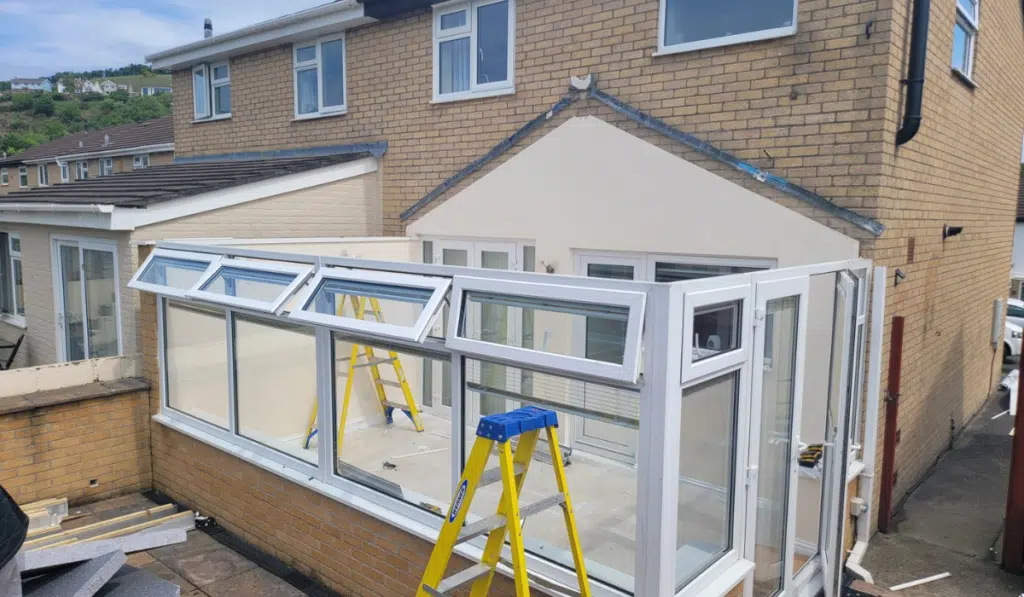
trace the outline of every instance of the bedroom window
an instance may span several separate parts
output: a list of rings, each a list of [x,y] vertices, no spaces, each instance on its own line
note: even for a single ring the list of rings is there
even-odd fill
[[[346,113],[345,37],[342,35],[323,38],[293,45],[295,119],[310,118]]]
[[[434,7],[434,101],[448,101],[505,94],[514,92],[514,0],[477,0]]]
[[[724,0],[715,4],[699,0],[660,0],[658,54],[666,54],[749,42],[792,35],[796,33],[797,13],[797,0]]]
[[[956,15],[954,27],[952,65],[953,70],[964,77],[970,79],[973,73],[973,66],[976,40],[978,33],[978,18],[979,0],[957,0]]]

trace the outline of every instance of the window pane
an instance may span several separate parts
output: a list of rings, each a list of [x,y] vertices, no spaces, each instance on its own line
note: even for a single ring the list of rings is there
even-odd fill
[[[405,353],[391,353],[384,349],[352,344],[334,335],[334,385],[335,389],[336,471],[339,475],[388,495],[441,515],[447,509],[451,499],[451,422],[441,411],[428,410],[419,412],[422,430],[418,432],[394,365],[401,367],[412,401],[419,409],[423,396],[414,389],[421,388],[424,370],[439,363],[429,358]],[[382,410],[381,394],[392,419],[390,424]],[[376,368],[367,366],[369,357],[380,361]],[[374,384],[374,368],[383,382],[380,386]],[[450,394],[442,400],[450,405]]]
[[[222,267],[200,290],[221,294],[228,296],[261,301],[274,301],[279,297],[285,288],[295,280],[297,275],[273,272],[257,271],[234,267]]]
[[[309,421],[317,407],[315,338],[311,329],[239,316],[235,320],[234,330],[238,429],[239,434],[277,450],[315,464],[318,458],[315,438],[307,443]]]
[[[762,409],[760,415],[760,430],[758,489],[758,509],[756,522],[754,559],[755,563],[754,596],[767,597],[781,590],[785,566],[783,560],[786,551],[788,504],[791,479],[791,443],[793,420],[799,301],[795,296],[768,301],[766,312],[773,317],[773,328],[770,337],[766,332],[765,345],[771,345],[774,357],[771,367],[762,369]]]
[[[508,80],[508,59],[509,43],[508,34],[509,18],[508,1],[500,2],[483,6],[478,8],[476,25],[477,35],[477,53],[478,57],[477,72],[477,84],[495,83]]]
[[[86,281],[85,286],[89,341],[89,359],[119,355],[119,344],[117,320],[117,286],[115,281],[114,254],[110,251],[83,249],[84,260],[83,265]]]
[[[722,265],[694,264],[661,262],[657,262],[655,266],[655,282],[673,282],[711,277],[716,276],[762,271],[764,268]]]
[[[296,50],[296,62],[304,62],[311,61],[316,59],[316,50],[315,46],[308,46]]]
[[[298,71],[296,75],[297,79],[297,96],[298,114],[304,114],[314,113],[318,111],[317,98],[317,89],[318,85],[317,76],[317,70],[315,68]]]
[[[350,318],[358,318],[357,309],[361,308],[363,312],[361,319],[372,321],[376,319],[373,302],[377,304],[382,322],[390,324],[410,327],[415,325],[427,303],[433,294],[433,289],[396,286],[348,280],[325,279],[304,308],[318,313]]]
[[[323,106],[340,106],[345,104],[344,89],[344,40],[336,40],[323,43],[321,47],[322,54],[323,90]]]
[[[165,341],[167,392],[168,405],[172,408],[226,429],[228,425],[228,382],[227,341],[224,313],[168,301],[165,313]]]
[[[735,470],[736,420],[739,380],[740,373],[736,372],[683,390],[680,427],[679,498],[677,513],[677,536],[676,579],[677,588],[682,588],[713,563],[731,547]]]
[[[966,12],[966,14],[973,18],[976,16],[976,10],[977,0],[957,0],[958,5]]]
[[[14,282],[14,297],[15,313],[24,317],[25,313],[24,287],[22,268],[22,261],[16,258],[12,263]]]
[[[709,3],[704,0],[666,0],[665,15],[665,45],[681,44],[791,26],[794,22],[794,0],[726,0],[716,3]]]
[[[740,331],[742,300],[728,303],[698,308],[694,310],[693,325],[693,362],[695,362],[737,349],[740,345]]]
[[[219,115],[230,114],[231,112],[231,85],[221,85],[214,88],[214,100],[215,114]]]
[[[970,35],[965,27],[958,21],[954,27],[952,67],[966,74],[969,74],[969,61]]]
[[[457,12],[441,15],[440,20],[440,29],[444,30],[466,26],[467,11],[464,11]]]
[[[21,244],[20,237],[14,236],[10,236],[10,250],[13,252],[21,252]]]
[[[586,318],[586,339],[585,354],[586,358],[613,363],[623,363],[627,322],[598,318]],[[628,280],[634,280],[634,267],[630,265],[614,264],[587,264],[587,276],[591,277]]]
[[[226,79],[228,76],[228,68],[227,64],[222,66],[218,66],[213,69],[213,80]]]
[[[439,69],[439,94],[445,94],[469,90],[470,55],[470,37],[466,37],[439,43]]]
[[[85,317],[83,313],[81,267],[79,247],[60,244],[59,248],[60,256],[60,279],[63,301],[64,323],[64,344],[68,362],[86,359],[85,334]]]
[[[196,70],[193,74],[193,83],[194,105],[195,112],[197,116],[207,115],[209,111],[208,107],[207,92],[208,88],[204,71],[200,70]]]
[[[160,256],[155,256],[145,271],[139,277],[139,281],[147,283],[161,285],[181,289],[188,289],[195,285],[209,266],[207,262]]]
[[[475,441],[476,427],[484,410],[484,399],[500,413],[531,405],[554,410],[559,416],[558,441],[565,463],[569,491],[577,511],[576,521],[588,574],[628,592],[633,591],[636,542],[635,529],[637,505],[637,469],[631,459],[618,457],[609,451],[608,446],[638,443],[639,394],[598,384],[584,384],[558,376],[531,371],[531,389],[516,386],[527,371],[513,367],[501,367],[505,374],[501,379],[488,378],[484,362],[467,358],[465,372],[466,419],[465,444],[467,458]],[[528,552],[571,569],[574,565],[561,509],[553,508],[529,517],[524,526],[524,544]],[[520,504],[532,503],[557,492],[551,458],[551,448],[543,431],[520,496]],[[499,483],[479,488],[470,506],[469,523],[494,514],[502,490]],[[587,432],[574,442],[569,430],[570,422]],[[488,467],[497,466],[497,458],[492,455]]]

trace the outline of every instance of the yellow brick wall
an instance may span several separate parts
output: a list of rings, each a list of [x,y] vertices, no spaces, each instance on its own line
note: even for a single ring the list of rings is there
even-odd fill
[[[93,501],[121,494],[145,490],[151,486],[148,411],[149,392],[133,392],[23,411],[0,416],[0,482],[20,504],[56,497],[67,497],[71,502]],[[89,487],[92,480],[97,482],[96,487]]]

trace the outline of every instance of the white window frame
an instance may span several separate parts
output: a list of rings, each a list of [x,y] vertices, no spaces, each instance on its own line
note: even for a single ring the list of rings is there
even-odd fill
[[[9,186],[9,172],[7,168],[0,168],[0,186]]]
[[[321,268],[314,277],[308,288],[300,297],[297,308],[289,313],[289,318],[304,323],[323,326],[336,330],[370,334],[384,338],[405,340],[420,343],[424,341],[435,319],[441,310],[452,280],[445,278],[413,275],[374,271],[337,268]],[[315,298],[321,285],[326,280],[365,282],[431,290],[432,294],[413,326],[398,325],[314,312],[307,309]]]
[[[115,307],[118,345],[118,356],[124,355],[124,335],[122,317],[122,293],[119,249],[116,241],[102,238],[61,235],[50,235],[51,262],[51,281],[53,290],[54,314],[64,313],[64,301],[60,252],[60,245],[73,245],[80,251],[89,250],[111,252],[114,265]],[[68,363],[68,345],[60,323],[54,326],[59,360]],[[86,336],[85,349],[87,356],[90,350],[89,337]],[[87,310],[83,303],[83,314]]]
[[[28,170],[27,166],[21,166],[18,168],[19,182],[19,188],[29,188],[28,174]]]
[[[264,313],[278,314],[292,294],[306,281],[313,271],[313,266],[295,264],[262,262],[231,258],[223,258],[207,270],[193,288],[185,292],[186,297],[216,304],[242,308]],[[280,294],[272,301],[266,301],[229,296],[224,294],[203,290],[204,286],[224,268],[234,268],[266,273],[289,274],[296,276],[292,282],[281,290]]]
[[[296,120],[313,119],[328,116],[339,115],[347,113],[347,101],[349,93],[347,74],[348,49],[346,36],[344,32],[338,34],[304,41],[293,44],[293,115]],[[322,61],[322,44],[339,40],[343,42],[342,78],[343,92],[342,105],[324,107],[323,102],[324,87]],[[300,71],[309,70],[315,68],[317,73],[317,92],[316,97],[317,111],[309,113],[299,113],[298,75]],[[298,62],[298,49],[313,47],[315,55],[314,60]]]
[[[953,65],[952,70],[971,81],[973,74],[973,66],[975,58],[976,42],[979,31],[978,25],[980,9],[980,0],[974,1],[974,15],[970,14],[961,5],[959,0],[955,0],[956,6],[955,24],[959,24],[968,34],[967,45],[967,55],[965,61],[965,71]]]
[[[508,0],[508,63],[507,68],[508,80],[482,84],[476,84],[479,51],[477,41],[477,29],[475,25],[475,15],[478,8],[503,1],[501,0],[461,0],[433,6],[433,64],[432,103],[441,103],[469,99],[511,94],[515,92],[515,62],[516,0]],[[439,49],[440,43],[468,36],[470,41],[470,55],[469,90],[452,93],[440,94]],[[442,16],[466,10],[466,25],[458,28],[442,31],[440,27]]]
[[[66,183],[70,182],[70,170],[68,162],[59,162],[60,174],[62,183]]]
[[[679,282],[687,284],[683,312],[684,330],[692,329],[695,312],[701,308],[721,304],[740,302],[738,327],[739,337],[736,349],[696,361],[693,360],[694,339],[687,333],[682,340],[681,382],[685,384],[698,380],[709,379],[720,375],[723,370],[738,366],[748,359],[751,347],[750,328],[749,323],[753,314],[750,296],[751,291],[750,274],[731,274],[737,277],[736,282],[729,286],[723,287],[722,276]],[[708,290],[700,290],[706,286]]]
[[[87,159],[82,161],[76,161],[76,180],[88,180],[88,163]]]
[[[141,154],[133,156],[133,170],[145,169],[150,167],[150,158],[149,154]]]
[[[45,187],[49,186],[48,177],[47,164],[38,164],[37,167],[37,186],[41,187]]]
[[[231,80],[230,61],[221,61],[223,62],[212,63],[209,67],[209,93],[211,118],[231,118],[231,111],[223,112],[217,112],[215,97],[215,93],[218,88],[224,87],[228,87],[230,94]],[[221,67],[225,67],[227,71],[227,76],[219,79],[215,79],[215,71]]]
[[[98,168],[99,166],[99,173],[98,173],[100,177],[108,176],[112,176],[114,174],[113,165],[113,158],[103,158],[99,160]]]
[[[127,284],[128,288],[145,291],[181,299],[187,299],[186,295],[190,289],[182,289],[164,285],[145,282],[141,280],[154,260],[160,257],[207,263],[207,268],[201,279],[206,278],[212,268],[218,267],[222,257],[217,255],[158,248],[152,251]]]
[[[451,312],[445,342],[450,349],[470,355],[491,359],[518,361],[531,366],[597,378],[636,383],[639,373],[642,334],[646,297],[643,292],[578,287],[480,278],[465,276],[456,276],[453,281],[451,296]],[[465,337],[460,331],[462,320],[466,315],[466,294],[473,292],[525,297],[531,300],[544,299],[628,308],[628,313],[623,364],[607,363],[575,356],[571,356],[512,346],[501,345]]]
[[[715,47],[725,46],[796,35],[798,28],[798,6],[799,0],[793,0],[793,21],[790,26],[786,26],[690,42],[669,45],[665,44],[665,35],[667,4],[670,0],[659,0],[658,49],[655,53],[655,56],[686,52]]]
[[[18,313],[19,307],[24,310],[24,305],[19,305],[15,289],[16,285],[14,267],[15,260],[21,264],[23,280],[24,280],[24,266],[21,248],[21,240],[20,233],[0,230],[0,236],[6,236],[7,250],[7,263],[1,270],[6,270],[7,276],[2,284],[9,285],[12,311],[4,311],[4,305],[0,303],[0,313],[5,321],[24,328],[26,323],[25,315]],[[13,241],[17,239],[19,243],[19,251],[14,251]]]
[[[194,116],[195,120],[199,120],[210,119],[212,112],[212,104],[210,95],[210,73],[208,64],[201,64],[192,68],[191,74]],[[202,89],[205,94],[205,110],[200,112],[198,99],[196,93],[197,89],[196,82],[196,74],[202,73],[204,85]]]

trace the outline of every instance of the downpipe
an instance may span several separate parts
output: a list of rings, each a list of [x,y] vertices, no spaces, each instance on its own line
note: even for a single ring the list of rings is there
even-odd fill
[[[930,0],[914,0],[907,78],[900,82],[906,85],[905,111],[902,125],[896,136],[896,145],[900,146],[908,142],[915,137],[921,127],[923,94],[927,53],[928,30],[930,9]]]

